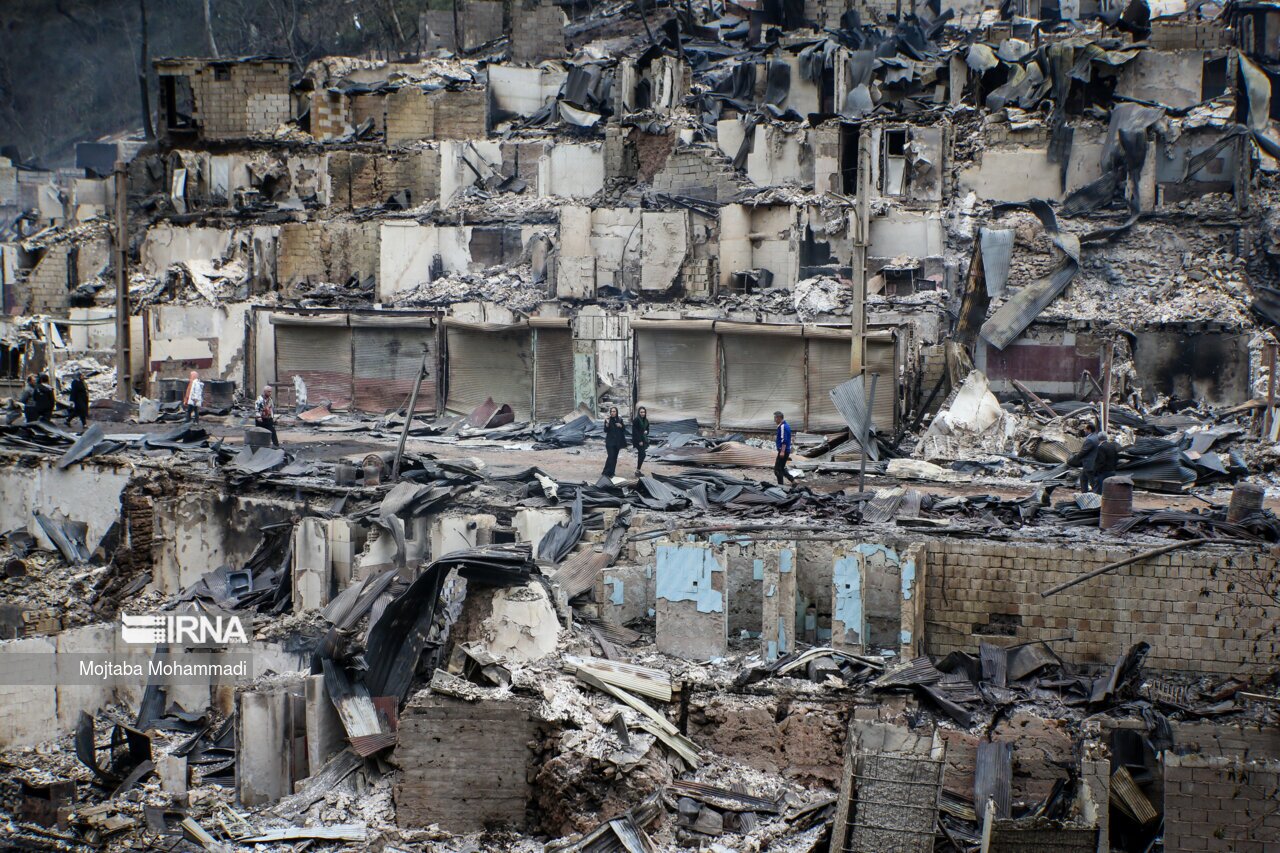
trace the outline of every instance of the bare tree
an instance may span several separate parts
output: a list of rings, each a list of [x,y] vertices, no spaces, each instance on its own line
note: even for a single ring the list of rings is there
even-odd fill
[[[143,125],[146,139],[151,140],[155,138],[155,134],[152,122],[150,98],[149,93],[149,55],[147,15],[146,0],[139,0],[140,22],[140,56],[138,64],[138,78],[140,91]]]

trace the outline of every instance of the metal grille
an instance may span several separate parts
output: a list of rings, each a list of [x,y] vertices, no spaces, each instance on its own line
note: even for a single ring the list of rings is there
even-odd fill
[[[449,328],[447,332],[448,352],[448,384],[447,407],[452,412],[468,414],[490,397],[498,404],[510,404],[518,419],[528,420],[531,412],[533,379],[532,339],[530,330],[486,331],[462,328]]]
[[[396,410],[406,405],[426,352],[428,373],[422,384],[415,409],[419,412],[434,412],[436,408],[436,370],[434,348],[435,332],[429,325],[414,327],[390,328],[354,328],[353,335],[355,408],[372,412],[383,412]]]
[[[803,424],[805,385],[805,340],[797,337],[730,334],[721,337],[724,366],[724,397],[720,419],[722,427],[728,429],[769,430],[774,427],[773,412],[780,409],[795,426]],[[846,364],[848,357],[848,347],[846,343]]]
[[[934,849],[934,837],[945,759],[885,753],[858,752],[855,766],[856,802],[849,844],[845,848],[846,853],[927,853]]]
[[[718,386],[718,367],[716,363],[716,336],[710,331],[677,331],[662,329],[636,329],[636,347],[639,364],[638,373],[639,405],[646,405],[650,421],[667,421],[694,417],[700,425],[715,426]]]
[[[560,418],[574,410],[574,397],[573,352],[572,332],[568,329],[540,328],[535,331],[536,358],[535,363],[535,419],[543,420]]]
[[[351,331],[348,327],[330,326],[279,325],[275,327],[276,361],[276,379],[278,384],[292,384],[293,376],[300,375],[307,388],[308,401],[314,405],[329,401],[333,409],[346,409],[352,405],[352,345]]]

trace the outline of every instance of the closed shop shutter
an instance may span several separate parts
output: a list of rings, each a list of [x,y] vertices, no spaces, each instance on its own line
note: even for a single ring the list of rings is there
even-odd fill
[[[897,430],[898,393],[898,348],[894,338],[886,337],[868,337],[866,341],[866,371],[868,378],[868,392],[870,388],[870,375],[879,373],[873,404],[873,422],[877,430],[882,434],[891,434]]]
[[[773,412],[779,409],[793,424],[802,425],[805,400],[804,379],[805,339],[797,337],[727,334],[721,337],[724,378],[724,395],[720,421],[723,429],[768,430],[774,427]]]
[[[572,333],[569,329],[539,328],[534,331],[536,352],[535,420],[559,419],[572,411],[574,400],[573,351]]]
[[[650,420],[656,422],[695,418],[700,425],[714,427],[718,389],[718,370],[714,332],[709,331],[679,331],[657,328],[636,329],[639,404],[647,407]]]
[[[348,409],[352,403],[352,347],[351,330],[345,326],[325,325],[275,325],[276,363],[277,382],[291,384],[295,375],[300,376],[305,384],[309,403],[318,404],[328,401],[333,409]]]
[[[451,326],[447,331],[448,351],[448,388],[447,407],[449,411],[467,415],[491,396],[496,404],[510,404],[519,420],[529,420],[532,399],[533,367],[531,332],[526,328],[503,331],[487,331]]]
[[[808,346],[809,392],[809,417],[807,429],[814,432],[831,432],[843,429],[847,426],[829,397],[829,391],[850,378],[851,344],[849,338],[839,339],[809,338],[807,342]]]
[[[427,354],[427,374],[422,383],[415,408],[417,412],[435,413],[436,407],[436,376],[435,331],[425,319],[422,325],[398,327],[355,327],[353,331],[355,409],[379,413],[400,409],[407,404],[423,360],[424,348]]]

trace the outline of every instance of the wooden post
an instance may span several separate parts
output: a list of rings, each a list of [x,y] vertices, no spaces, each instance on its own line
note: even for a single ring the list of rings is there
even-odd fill
[[[124,161],[117,159],[114,167],[115,219],[116,319],[116,397],[118,401],[128,403],[132,401],[131,348],[131,332],[128,293],[129,282],[127,264],[128,244],[127,173]]]
[[[1109,421],[1110,401],[1112,386],[1112,370],[1114,351],[1114,345],[1111,341],[1104,344],[1104,357],[1102,389],[1102,400],[1100,408],[1100,429],[1105,433],[1109,428]]]
[[[850,376],[856,376],[862,372],[865,362],[867,262],[869,249],[871,162],[871,138],[869,130],[864,126],[860,134],[857,171],[858,177],[858,191],[856,203],[855,243],[853,265],[853,302],[851,310],[851,349]]]

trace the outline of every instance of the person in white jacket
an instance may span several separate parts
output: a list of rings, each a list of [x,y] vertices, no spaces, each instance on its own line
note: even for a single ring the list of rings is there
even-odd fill
[[[184,396],[183,404],[186,412],[187,420],[193,422],[199,423],[199,410],[203,403],[203,393],[204,383],[200,380],[196,371],[190,371],[189,380]]]

